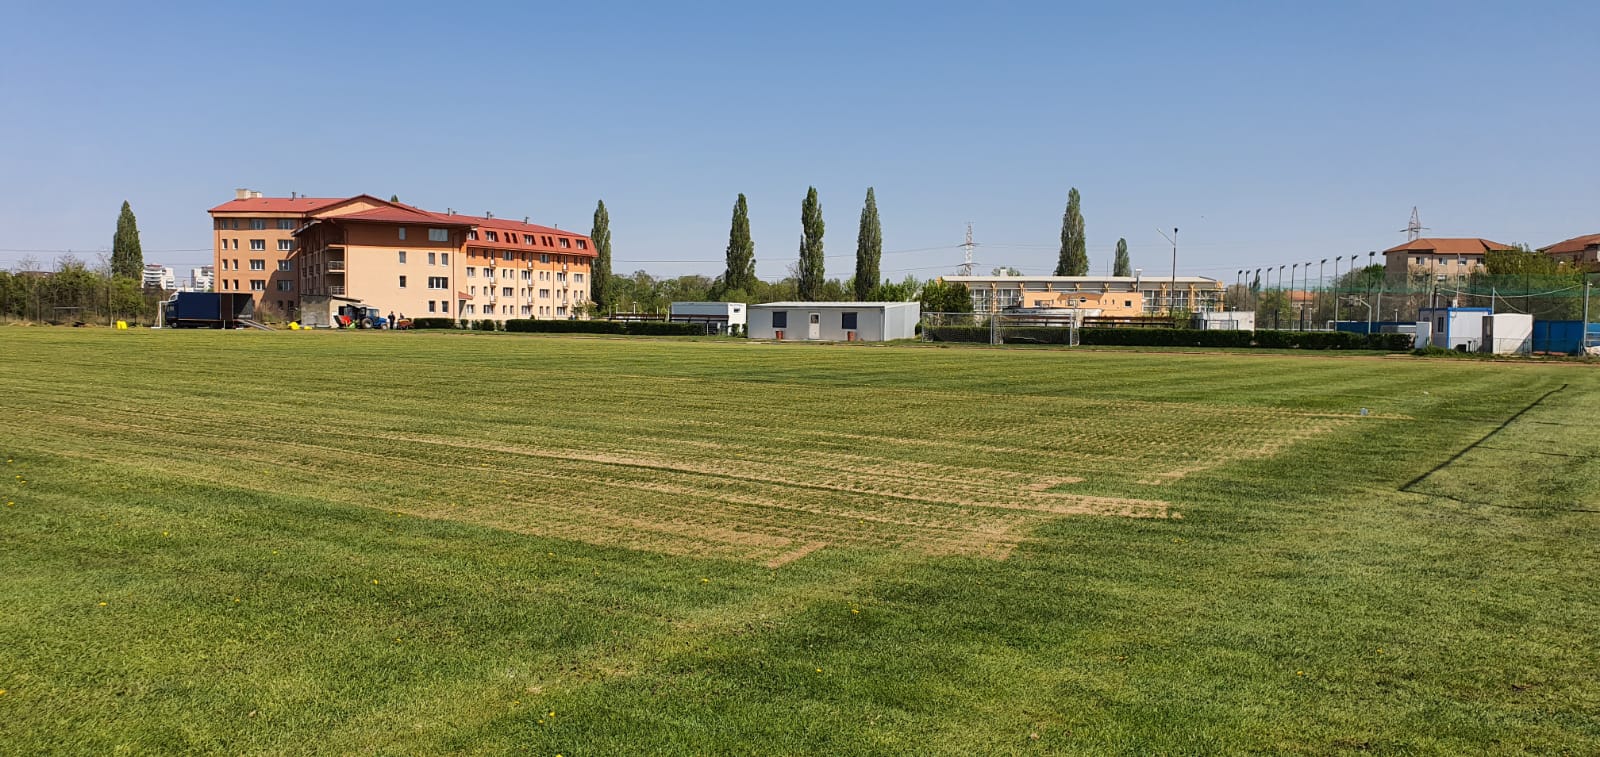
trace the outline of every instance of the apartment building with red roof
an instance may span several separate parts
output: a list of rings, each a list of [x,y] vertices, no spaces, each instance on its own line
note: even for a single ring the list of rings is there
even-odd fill
[[[1403,279],[1409,275],[1429,274],[1439,278],[1463,278],[1484,265],[1485,256],[1488,252],[1515,250],[1515,246],[1478,238],[1420,238],[1385,250],[1386,275],[1393,279]]]
[[[515,318],[563,319],[577,317],[588,300],[595,251],[588,236],[522,221],[429,211],[363,194],[347,198],[269,198],[241,189],[234,200],[211,209],[216,235],[217,291],[250,291],[263,306],[287,317],[299,318],[309,302],[315,304],[305,315],[327,311],[329,302],[357,301],[400,316],[505,320]]]
[[[1557,260],[1589,271],[1600,270],[1600,234],[1590,234],[1565,240],[1540,249],[1540,252]]]

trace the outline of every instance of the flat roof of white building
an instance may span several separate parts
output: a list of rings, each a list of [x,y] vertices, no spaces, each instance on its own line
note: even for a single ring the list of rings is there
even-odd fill
[[[819,301],[817,302],[776,302],[751,305],[750,308],[788,308],[829,307],[862,309],[881,308],[898,306],[921,305],[917,302],[857,302],[835,301]]]

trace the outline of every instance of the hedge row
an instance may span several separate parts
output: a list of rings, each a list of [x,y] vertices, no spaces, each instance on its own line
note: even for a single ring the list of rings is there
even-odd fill
[[[1106,346],[1181,346],[1251,348],[1352,349],[1394,351],[1410,351],[1413,338],[1406,334],[1360,334],[1341,332],[1248,331],[1143,328],[1133,329],[1111,328],[1081,328],[1079,332],[1080,344]],[[1009,343],[1066,344],[1070,337],[1070,330],[1059,327],[1011,327],[1004,330],[1004,340]],[[932,341],[987,343],[990,339],[989,327],[952,326],[927,328],[927,334]]]
[[[583,333],[662,336],[705,335],[705,328],[701,324],[652,321],[624,322],[620,321],[602,321],[514,319],[503,322],[505,330],[512,332],[567,333]]]
[[[453,319],[446,317],[427,317],[423,318],[412,318],[410,328],[415,329],[452,329],[456,328],[456,323]]]

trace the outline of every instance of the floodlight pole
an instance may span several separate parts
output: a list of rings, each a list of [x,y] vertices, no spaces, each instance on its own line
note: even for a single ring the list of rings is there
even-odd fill
[[[1334,258],[1335,268],[1335,290],[1333,299],[1334,301],[1334,316],[1335,328],[1337,328],[1337,324],[1340,319],[1339,315],[1340,309],[1339,264],[1342,256],[1337,256]]]
[[[1169,286],[1168,314],[1170,315],[1173,311],[1173,304],[1176,298],[1176,266],[1178,249],[1177,238],[1179,229],[1175,226],[1172,234],[1169,238],[1158,226],[1157,231],[1172,244],[1172,261],[1171,280]]]
[[[1582,327],[1580,335],[1580,346],[1585,354],[1587,353],[1590,310],[1590,295],[1593,285],[1586,275],[1585,280],[1584,299],[1582,313]]]

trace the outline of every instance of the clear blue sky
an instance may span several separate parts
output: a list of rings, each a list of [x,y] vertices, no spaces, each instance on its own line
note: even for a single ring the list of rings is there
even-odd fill
[[[1179,272],[1232,279],[1237,269],[1379,250],[1397,243],[1413,204],[1432,233],[1543,245],[1600,228],[1600,3],[1154,3],[970,3],[537,3],[103,4],[29,2],[7,9],[0,51],[0,268],[70,248],[90,259],[109,246],[119,203],[132,201],[149,261],[186,266],[210,261],[207,208],[231,198],[234,187],[325,196],[365,192],[434,208],[517,217],[587,231],[597,198],[610,207],[618,271],[718,274],[735,194],[748,194],[760,276],[777,279],[797,254],[801,197],[815,184],[827,219],[828,276],[851,276],[858,216],[866,187],[875,186],[884,228],[886,276],[940,274],[957,264],[965,221],[975,223],[979,265],[1049,272],[1068,188],[1081,189],[1093,270],[1107,271],[1116,238],[1128,238],[1136,267],[1165,274],[1170,251],[1154,229],[1181,226]]]

